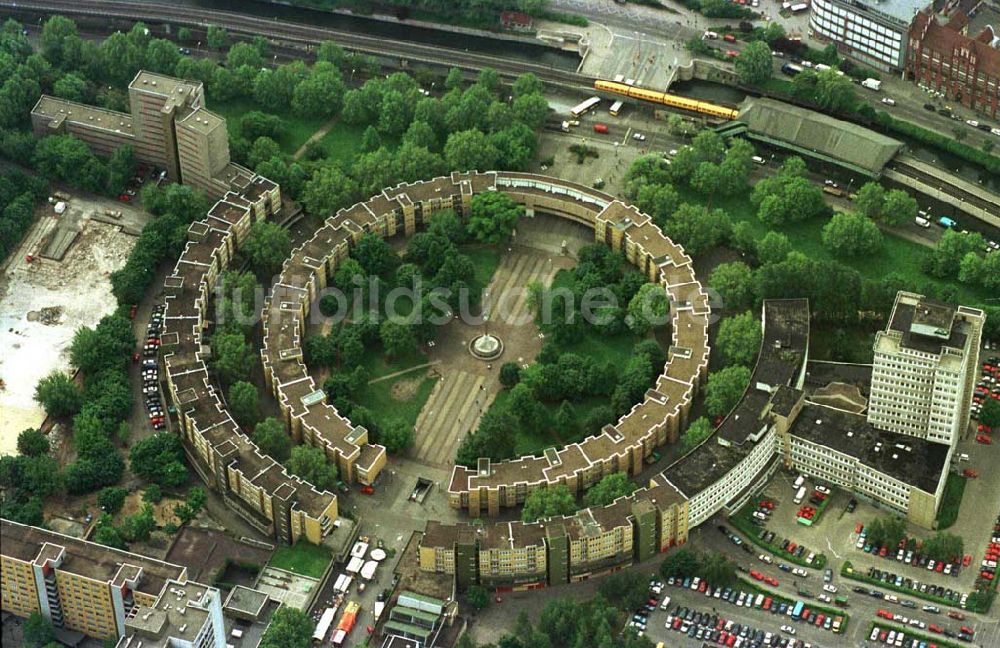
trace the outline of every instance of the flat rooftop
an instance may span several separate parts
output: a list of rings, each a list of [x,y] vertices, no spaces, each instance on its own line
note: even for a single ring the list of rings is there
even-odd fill
[[[27,562],[33,562],[39,558],[51,559],[59,556],[55,546],[63,548],[63,562],[57,569],[102,582],[112,582],[125,564],[142,569],[142,576],[136,586],[135,590],[154,596],[158,595],[168,580],[187,581],[187,568],[137,554],[108,547],[35,527],[23,525],[3,518],[0,522],[0,551],[3,555]]]
[[[791,428],[790,433],[795,436],[857,458],[859,462],[902,482],[930,493],[935,492],[942,473],[946,468],[948,446],[930,442],[916,437],[878,430],[868,423],[865,416],[807,401]]]
[[[87,127],[89,129],[99,129],[132,137],[134,133],[133,120],[132,116],[128,114],[104,109],[46,95],[42,95],[32,111],[32,115],[43,117],[56,121],[62,121]]]
[[[894,331],[900,335],[900,343],[902,347],[926,353],[939,355],[947,348],[965,350],[970,328],[967,322],[962,319],[954,319],[955,311],[953,307],[926,300],[916,301],[902,295],[897,300],[887,330]]]
[[[858,7],[874,13],[886,15],[906,25],[910,24],[917,12],[928,7],[933,3],[929,0],[851,0],[847,2],[840,0],[836,4],[850,8]]]

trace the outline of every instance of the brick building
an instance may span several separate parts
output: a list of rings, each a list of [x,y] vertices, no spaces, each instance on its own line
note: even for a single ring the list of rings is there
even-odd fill
[[[996,39],[991,28],[984,29],[975,37],[969,36],[969,21],[963,12],[956,12],[947,24],[942,24],[933,13],[925,11],[916,15],[910,27],[905,73],[907,78],[944,93],[946,98],[996,118],[1000,101],[1000,50],[991,45]]]

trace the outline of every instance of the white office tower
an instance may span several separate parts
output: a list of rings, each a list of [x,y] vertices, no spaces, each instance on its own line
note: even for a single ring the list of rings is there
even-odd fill
[[[953,446],[968,427],[970,406],[975,379],[984,313],[977,309],[940,303],[920,295],[901,291],[897,295],[888,327],[876,335],[868,421],[876,428],[923,438],[929,441]]]

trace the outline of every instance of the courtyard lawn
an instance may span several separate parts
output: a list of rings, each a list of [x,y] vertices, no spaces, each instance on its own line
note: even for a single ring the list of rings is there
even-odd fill
[[[915,283],[927,281],[937,285],[949,285],[958,288],[957,302],[972,306],[984,303],[986,298],[990,296],[985,289],[973,287],[956,281],[940,280],[931,277],[920,271],[920,259],[931,249],[883,231],[883,246],[880,252],[874,255],[850,258],[834,257],[822,243],[822,230],[827,221],[823,219],[813,219],[783,226],[779,230],[788,237],[793,249],[813,259],[827,261],[832,260],[856,269],[865,279],[880,280],[889,271],[896,273]],[[745,195],[713,201],[712,206],[720,208],[727,212],[734,222],[745,221],[750,223],[758,237],[762,238],[771,229],[756,217],[756,211]],[[688,189],[680,188],[681,200],[699,204],[704,202],[704,197]]]
[[[286,130],[284,135],[277,140],[283,152],[290,155],[294,154],[308,139],[321,126],[327,121],[323,118],[304,118],[293,115],[289,110],[279,115]],[[240,117],[247,112],[258,110],[265,113],[274,114],[271,110],[267,109],[251,99],[242,98],[224,102],[213,102],[212,110],[226,118],[231,134],[239,134]]]
[[[312,544],[306,541],[301,541],[292,546],[280,546],[272,556],[268,564],[269,566],[288,571],[293,573],[318,579],[322,577],[332,558],[330,552],[324,547]]]
[[[954,524],[957,518],[967,482],[967,478],[954,473],[949,473],[947,479],[941,505],[937,517],[937,530],[947,529]]]
[[[436,378],[424,377],[424,371],[415,371],[395,379],[384,380],[369,384],[360,389],[354,400],[360,405],[368,409],[380,427],[384,427],[394,420],[401,420],[410,427],[414,427],[420,412],[428,399],[437,381]],[[393,386],[398,382],[404,380],[419,381],[419,384],[408,398],[401,399],[393,397]]]
[[[365,367],[369,374],[369,380],[411,368],[427,362],[427,357],[419,348],[414,347],[408,353],[388,360],[380,349],[373,349],[366,353],[361,365]]]
[[[501,251],[495,247],[479,244],[467,244],[459,247],[459,251],[469,257],[473,264],[475,272],[471,285],[474,294],[480,294],[489,284],[501,260]]]

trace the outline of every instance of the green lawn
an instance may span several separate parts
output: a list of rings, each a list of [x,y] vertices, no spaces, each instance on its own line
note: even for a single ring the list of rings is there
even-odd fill
[[[500,250],[495,247],[481,244],[466,244],[459,246],[459,251],[469,257],[473,264],[475,272],[471,287],[475,294],[481,294],[491,280],[493,275],[501,260],[502,256]]]
[[[315,578],[321,578],[331,560],[331,554],[326,548],[303,541],[299,541],[295,546],[280,546],[274,553],[269,562],[269,566],[285,570],[297,574]]]
[[[937,517],[937,529],[940,530],[946,529],[953,525],[957,518],[967,482],[967,478],[954,473],[949,473],[947,479],[941,505]]]
[[[346,124],[338,120],[324,136],[318,140],[318,144],[325,152],[327,158],[349,166],[361,151],[363,130],[357,127]]]
[[[427,356],[415,346],[408,354],[387,360],[381,349],[371,351],[366,354],[361,364],[369,371],[369,380],[382,376],[404,370],[427,362]]]
[[[958,291],[958,302],[967,305],[982,304],[989,295],[985,289],[974,287],[954,281],[940,280],[931,277],[920,271],[920,259],[931,249],[884,232],[882,251],[875,255],[851,258],[834,257],[822,243],[822,229],[827,222],[824,218],[812,220],[786,225],[778,230],[788,237],[793,249],[802,253],[812,259],[826,261],[833,260],[853,268],[867,279],[880,280],[890,271],[901,275],[914,282],[929,282],[934,284],[955,286]],[[762,238],[771,229],[756,217],[756,210],[744,195],[714,201],[712,206],[721,208],[729,214],[734,222],[745,221],[750,223],[758,237]],[[686,188],[679,188],[682,200],[693,203],[703,203],[703,197]]]
[[[304,118],[293,115],[290,111],[286,111],[279,115],[285,128],[285,134],[277,140],[283,151],[291,156],[326,120],[322,118]],[[216,102],[212,104],[212,110],[227,119],[230,132],[238,134],[240,119],[244,113],[256,110],[273,114],[270,110],[265,108],[251,99],[243,98],[224,102]]]
[[[428,377],[420,378],[424,374],[418,370],[410,374],[401,376],[397,379],[384,380],[373,384],[369,384],[362,388],[354,399],[358,404],[368,409],[380,427],[385,427],[391,420],[401,420],[411,427],[415,425],[418,415],[432,392],[437,379]],[[405,400],[399,400],[392,397],[392,387],[399,380],[420,380],[420,384],[412,396]]]

